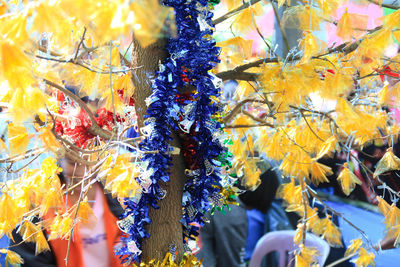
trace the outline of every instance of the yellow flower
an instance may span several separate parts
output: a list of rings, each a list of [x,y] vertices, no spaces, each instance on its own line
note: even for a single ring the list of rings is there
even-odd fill
[[[346,195],[349,195],[353,190],[356,184],[357,184],[361,185],[362,183],[357,177],[348,167],[347,163],[345,163],[344,166],[343,170],[342,170],[337,179],[340,183],[343,191]]]

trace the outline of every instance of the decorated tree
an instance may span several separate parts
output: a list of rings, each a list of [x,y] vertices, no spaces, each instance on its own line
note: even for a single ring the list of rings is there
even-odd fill
[[[332,170],[320,161],[339,152],[347,155],[338,179],[346,196],[361,182],[349,167],[354,161],[371,174],[366,184],[379,183],[396,199],[399,193],[379,179],[387,172],[400,169],[400,159],[395,156],[391,147],[396,143],[399,126],[395,115],[399,96],[397,51],[389,53],[400,37],[400,14],[397,6],[362,0],[355,1],[360,5],[375,4],[396,11],[370,25],[368,16],[338,11],[346,1],[238,1],[175,0],[95,1],[0,1],[0,50],[1,104],[7,127],[6,141],[1,143],[3,174],[0,217],[0,234],[10,236],[16,228],[26,242],[36,242],[36,254],[50,249],[47,241],[58,237],[72,241],[75,226],[89,216],[91,208],[84,194],[94,182],[101,181],[106,191],[118,198],[125,212],[117,223],[124,235],[117,253],[125,263],[152,263],[198,265],[196,259],[189,254],[188,240],[197,238],[199,228],[205,223],[204,213],[234,203],[234,184],[239,182],[253,190],[258,184],[257,154],[282,162],[280,168],[290,182],[282,185],[278,195],[283,198],[288,210],[297,212],[301,216],[295,241],[300,247],[295,253],[297,266],[308,266],[315,262],[316,250],[305,246],[308,230],[321,236],[333,246],[341,246],[341,233],[329,216],[318,218],[312,199],[318,199],[330,214],[341,215],[325,204],[311,186],[326,182]],[[364,166],[355,153],[375,141],[390,146],[374,172]],[[58,176],[62,171],[56,160],[67,158],[86,167],[85,176],[72,186],[61,184]],[[363,234],[362,239],[354,241],[348,252],[361,267],[372,263],[374,257],[368,239],[359,228],[346,220]],[[398,241],[399,209],[376,196],[380,208],[386,217],[387,233]],[[259,19],[267,12],[274,14],[282,42],[264,35]],[[222,83],[229,80],[239,81],[232,98],[221,97]],[[79,201],[70,207],[63,205],[65,195],[81,186]],[[8,263],[17,264],[24,260],[4,247]],[[330,44],[317,33],[329,31],[338,38]],[[252,49],[252,40],[246,35],[253,31],[261,44],[258,50]],[[298,41],[287,35],[289,28],[295,28],[299,35]],[[47,214],[55,211],[56,216],[43,221]],[[222,14],[214,19],[214,11]],[[215,33],[220,42],[212,38]]]

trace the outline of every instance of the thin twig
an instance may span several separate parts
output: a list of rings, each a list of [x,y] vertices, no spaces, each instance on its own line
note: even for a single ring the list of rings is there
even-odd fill
[[[77,59],[80,48],[83,43],[85,37],[86,31],[87,30],[85,26],[84,29],[84,31],[82,35],[81,39],[77,47],[76,52],[74,57],[74,61],[76,61],[76,59]]]
[[[86,104],[76,95],[67,89],[53,82],[46,79],[43,79],[44,82],[49,85],[59,90],[75,101],[86,113],[88,116],[91,122],[91,126],[90,126],[89,130],[92,134],[97,135],[106,140],[110,139],[111,135],[108,131],[101,128],[97,123],[93,114]]]

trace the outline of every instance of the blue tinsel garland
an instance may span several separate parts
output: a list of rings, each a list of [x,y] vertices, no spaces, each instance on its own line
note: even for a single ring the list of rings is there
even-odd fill
[[[215,42],[212,38],[213,31],[211,19],[213,15],[209,8],[208,0],[164,0],[164,5],[175,8],[177,37],[169,40],[166,48],[170,55],[161,65],[152,84],[153,93],[147,100],[148,107],[144,130],[146,138],[141,144],[141,149],[147,151],[159,150],[157,154],[145,154],[143,160],[147,170],[138,181],[147,185],[141,196],[140,200],[126,199],[124,203],[127,207],[119,226],[128,236],[123,240],[125,245],[118,250],[117,254],[123,257],[124,262],[140,261],[140,241],[149,236],[144,227],[147,223],[151,222],[148,216],[149,206],[157,208],[157,201],[161,200],[165,194],[158,184],[160,180],[165,182],[169,181],[168,169],[171,164],[170,147],[167,142],[171,140],[171,129],[180,130],[186,133],[195,132],[191,136],[196,143],[195,154],[197,163],[196,168],[188,170],[190,175],[184,189],[183,206],[184,210],[181,222],[184,228],[184,240],[197,235],[198,229],[196,225],[204,225],[204,213],[210,209],[210,199],[218,198],[220,179],[218,171],[218,161],[214,160],[224,151],[218,138],[221,125],[217,122],[213,121],[212,117],[219,109],[211,99],[219,95],[220,80],[208,72],[217,64],[220,49],[215,46]],[[191,97],[193,101],[186,100],[182,103],[177,101],[178,89],[189,85],[197,89]]]

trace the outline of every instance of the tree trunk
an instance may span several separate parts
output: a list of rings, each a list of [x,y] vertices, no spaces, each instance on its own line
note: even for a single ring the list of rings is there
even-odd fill
[[[142,248],[143,250],[142,257],[142,261],[147,262],[153,259],[161,261],[169,250],[171,246],[175,245],[178,253],[178,257],[181,257],[183,253],[183,232],[180,220],[182,216],[182,196],[185,179],[184,172],[185,168],[182,154],[172,156],[172,167],[170,171],[170,182],[161,184],[161,186],[166,192],[166,197],[159,202],[159,209],[150,208],[149,215],[152,222],[148,225],[147,229],[150,234],[150,238],[143,240]],[[132,65],[138,68],[132,78],[135,88],[134,98],[139,128],[143,127],[143,117],[146,113],[147,107],[144,100],[152,93],[150,76],[158,69],[159,62],[162,62],[167,57],[167,53],[164,48],[165,46],[165,40],[160,40],[146,48],[142,48],[137,40],[133,37],[133,46]],[[178,137],[175,135],[170,145],[180,148]]]

